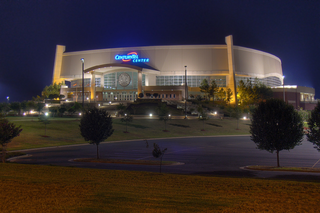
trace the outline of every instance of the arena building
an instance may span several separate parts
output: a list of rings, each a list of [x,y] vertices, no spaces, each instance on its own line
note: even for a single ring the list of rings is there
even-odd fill
[[[65,81],[69,82],[67,85],[62,87],[61,92],[70,101],[76,101],[81,102],[83,97],[85,101],[92,102],[103,103],[125,101],[135,101],[140,93],[157,97],[166,100],[185,100],[186,97],[190,98],[201,94],[199,88],[202,81],[206,79],[210,82],[214,79],[219,87],[230,88],[233,93],[233,102],[235,99],[235,87],[238,81],[247,79],[252,80],[256,79],[270,87],[281,86],[283,82],[281,60],[277,57],[268,53],[244,47],[234,46],[232,36],[225,37],[226,45],[187,45],[165,46],[153,46],[118,48],[92,50],[72,52],[65,52],[65,46],[57,45],[55,59],[53,75],[53,83],[59,83]],[[84,72],[84,94],[82,97],[82,74]]]

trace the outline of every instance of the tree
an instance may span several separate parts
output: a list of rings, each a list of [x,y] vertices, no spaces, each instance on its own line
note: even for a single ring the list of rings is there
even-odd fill
[[[10,104],[10,108],[14,111],[18,113],[18,115],[20,115],[21,107],[21,106],[20,102],[13,102]]]
[[[159,95],[158,93],[154,93],[153,95],[156,99]]]
[[[5,114],[10,111],[10,107],[9,103],[5,102],[1,102],[3,103],[0,103],[0,112],[4,113]]]
[[[66,107],[62,105],[58,110],[60,114],[61,118],[66,110],[67,112],[67,108]]]
[[[80,121],[80,125],[79,126],[82,137],[84,137],[85,141],[89,141],[90,144],[95,144],[97,148],[97,159],[100,159],[99,154],[99,144],[103,141],[104,141],[113,134],[114,130],[113,128],[112,130],[112,119],[110,115],[105,110],[101,109],[94,108],[92,109],[86,110]]]
[[[53,118],[54,116],[55,118],[55,116],[59,111],[59,107],[50,107],[49,110]]]
[[[146,97],[150,98],[151,94],[152,93],[146,93],[146,95],[145,93]]]
[[[257,83],[253,88],[253,92],[255,93],[255,99],[256,97],[255,104],[256,104],[260,102],[265,100],[270,99],[273,97],[273,92],[271,88],[261,83]]]
[[[232,106],[231,117],[232,117],[236,119],[237,121],[237,129],[235,130],[239,130],[239,120],[241,117],[241,110],[239,106],[234,106],[233,108]]]
[[[230,103],[231,102],[233,93],[231,89],[229,87],[226,92],[226,101],[229,105]]]
[[[51,94],[48,96],[48,100],[49,99],[53,100],[51,99],[57,99],[61,96],[58,94]]]
[[[275,151],[277,155],[277,167],[280,167],[279,158],[279,152],[283,150],[289,150],[294,148],[295,146],[300,145],[303,137],[303,123],[301,118],[298,113],[294,110],[293,106],[286,103],[282,100],[278,99],[269,99],[264,102],[260,102],[260,103],[256,109],[254,109],[251,120],[253,121],[250,127],[251,139],[253,141],[256,143],[258,149],[265,150],[272,153]]]
[[[28,101],[26,104],[26,109],[28,112],[29,114],[30,111],[35,109],[36,107],[36,105],[34,101]]]
[[[124,118],[121,118],[121,122],[125,122],[126,124],[126,129],[125,133],[128,133],[127,128],[127,126],[128,122],[132,122],[133,121],[133,117],[129,115],[125,114]]]
[[[41,112],[45,105],[44,103],[38,102],[36,105],[36,109],[39,113],[39,117],[41,113]]]
[[[307,139],[308,141],[313,143],[315,149],[316,148],[319,152],[320,150],[320,111],[320,102],[318,102],[316,106],[311,112],[311,114],[308,120],[308,124],[309,130],[307,134]]]
[[[45,87],[42,92],[42,97],[45,98],[54,99],[59,98],[60,94],[60,90],[62,83],[56,84],[58,83],[54,83],[50,85]]]
[[[47,127],[46,128],[47,124],[51,123],[50,122],[48,116],[49,115],[43,115],[45,114],[41,115],[40,114],[39,121],[42,122],[45,126],[45,135],[46,137],[46,133]]]
[[[206,120],[210,119],[209,118],[206,112],[203,108],[202,105],[199,105],[197,109],[198,113],[199,113],[199,117],[198,119],[203,122],[203,129],[201,129],[201,131],[205,131],[204,126],[205,119]]]
[[[208,95],[209,95],[210,89],[209,83],[208,83],[207,79],[203,79],[202,84],[201,82],[199,89],[200,87],[200,92],[204,93]]]
[[[162,160],[163,156],[167,150],[167,148],[166,148],[162,150],[160,148],[155,142],[154,144],[154,149],[152,153],[155,158],[159,158],[160,156],[160,172],[161,174]]]
[[[27,110],[27,101],[23,101],[22,103],[21,101],[21,106],[22,112],[28,111]]]
[[[143,93],[139,93],[138,97],[141,98],[145,97],[144,96]]]
[[[255,85],[254,86],[248,78],[246,84],[245,82],[241,80],[238,85],[237,90],[238,92],[237,97],[241,106],[256,105],[260,103],[262,101],[269,99],[273,97],[273,93],[271,88],[261,83],[257,80]]]
[[[219,88],[214,80],[212,80],[211,83],[209,90],[209,96],[210,94],[209,98],[209,100],[211,96],[213,98],[213,102],[214,100],[215,95],[219,90]]]
[[[15,124],[10,122],[6,119],[2,118],[0,118],[0,143],[2,147],[2,162],[5,163],[6,155],[6,147],[9,142],[11,142],[12,139],[18,136],[21,132],[22,131],[21,126],[15,126]]]
[[[123,115],[125,110],[126,110],[126,108],[128,107],[124,106],[125,105],[121,103],[118,105],[117,106],[118,113],[121,117]]]
[[[217,94],[219,100],[225,100],[226,96],[226,93],[224,89],[222,88],[220,88]]]
[[[166,128],[166,123],[170,118],[169,113],[169,109],[165,103],[162,103],[159,107],[159,119],[164,121],[165,125],[165,130],[163,131],[167,131]]]

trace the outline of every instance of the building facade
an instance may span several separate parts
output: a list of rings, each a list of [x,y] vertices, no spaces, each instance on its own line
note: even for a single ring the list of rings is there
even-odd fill
[[[273,97],[278,99],[282,99],[289,104],[293,105],[295,109],[313,110],[317,103],[317,100],[315,100],[315,89],[313,88],[301,86],[293,85],[286,85],[282,86],[272,87],[273,95]]]
[[[270,87],[281,86],[283,82],[281,60],[277,57],[268,53],[248,48],[233,45],[232,35],[225,38],[226,44],[222,45],[195,45],[161,46],[132,47],[92,50],[73,52],[65,52],[65,46],[57,45],[55,59],[53,74],[53,83],[59,83],[65,81],[70,82],[68,86],[63,86],[61,92],[70,101],[76,101],[81,102],[83,96],[85,101],[103,102],[126,101],[133,101],[138,98],[139,94],[149,95],[168,100],[183,100],[191,96],[201,95],[199,87],[203,79],[207,79],[210,83],[213,79],[219,87],[230,88],[233,93],[233,101],[235,101],[235,88],[238,81],[243,80],[252,80],[256,79]],[[82,84],[82,73],[84,70],[84,84]]]

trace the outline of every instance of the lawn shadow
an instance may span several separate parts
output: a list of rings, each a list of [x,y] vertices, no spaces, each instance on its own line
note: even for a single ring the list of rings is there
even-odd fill
[[[223,126],[211,123],[205,123],[212,126],[221,127]]]
[[[256,172],[252,171],[240,170],[242,171],[218,171],[206,172],[202,172],[192,173],[192,175],[210,176],[228,177],[232,177],[247,178],[251,178],[256,177]]]
[[[181,127],[185,128],[189,128],[190,126],[178,124],[169,124],[169,125]]]

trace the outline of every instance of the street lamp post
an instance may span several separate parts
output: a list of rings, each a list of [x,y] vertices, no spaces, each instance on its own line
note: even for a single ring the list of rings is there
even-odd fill
[[[187,119],[187,100],[188,94],[187,79],[187,66],[185,66],[185,118],[183,119]]]
[[[82,64],[82,107],[84,110],[84,58],[81,58]]]
[[[284,80],[285,76],[282,76],[283,80],[282,82],[283,86],[283,101],[285,101],[285,93],[284,84]]]

